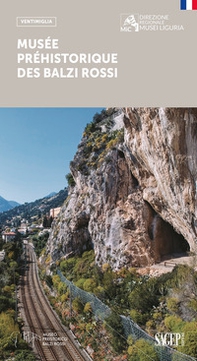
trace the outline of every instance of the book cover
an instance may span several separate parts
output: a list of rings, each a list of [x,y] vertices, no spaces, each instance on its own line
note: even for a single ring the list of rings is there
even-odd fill
[[[195,43],[197,4],[195,0],[147,1],[137,0],[117,2],[67,1],[40,1],[29,2],[22,0],[13,3],[9,0],[2,7],[1,31],[0,88],[0,161],[2,173],[0,184],[0,286],[0,359],[16,361],[94,360],[98,361],[197,360],[197,283],[196,258],[197,246],[196,173],[197,161],[196,54]]]

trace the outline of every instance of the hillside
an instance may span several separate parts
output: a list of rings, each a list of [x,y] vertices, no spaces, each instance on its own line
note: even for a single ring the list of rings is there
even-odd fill
[[[67,188],[63,189],[65,190],[61,190],[57,193],[52,193],[51,195],[47,195],[46,197],[39,199],[33,202],[23,204],[16,207],[0,214],[0,224],[1,226],[15,217],[20,216],[23,218],[28,219],[35,216],[40,216],[44,213],[45,214],[49,212],[51,208],[61,207],[63,203],[67,197],[68,193]]]
[[[14,201],[9,201],[0,196],[0,213],[3,212],[7,211],[17,206],[19,206],[19,203],[18,203]]]

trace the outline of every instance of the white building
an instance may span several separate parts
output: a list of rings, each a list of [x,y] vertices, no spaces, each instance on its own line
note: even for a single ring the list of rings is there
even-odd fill
[[[5,256],[5,251],[3,250],[1,251],[0,252],[0,261],[4,260]]]
[[[54,208],[50,209],[50,217],[55,218],[57,217],[60,212],[61,208],[62,207],[56,207],[58,208]]]
[[[2,238],[6,243],[13,240],[15,238],[16,234],[15,232],[10,232],[12,231],[8,232],[6,232],[6,231],[2,233]]]

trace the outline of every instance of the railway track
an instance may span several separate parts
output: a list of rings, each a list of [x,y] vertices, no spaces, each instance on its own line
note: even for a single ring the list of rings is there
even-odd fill
[[[24,335],[27,341],[30,342],[39,360],[44,361],[90,361],[91,359],[83,349],[80,349],[76,342],[72,337],[69,330],[64,327],[52,309],[42,289],[38,275],[36,257],[33,248],[27,244],[26,247],[26,252],[27,266],[21,281],[20,291],[19,295],[21,304],[21,313],[25,320]]]

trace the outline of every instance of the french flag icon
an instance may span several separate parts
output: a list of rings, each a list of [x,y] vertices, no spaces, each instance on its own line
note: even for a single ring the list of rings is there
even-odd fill
[[[183,10],[197,10],[197,0],[180,0],[180,9]]]

